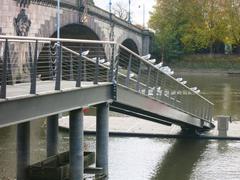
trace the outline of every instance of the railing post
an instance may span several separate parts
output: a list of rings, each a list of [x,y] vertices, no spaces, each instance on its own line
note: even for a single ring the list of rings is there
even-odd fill
[[[69,75],[70,73],[70,80],[73,81],[74,79],[73,66],[73,55],[71,52],[70,57],[70,68],[69,71],[70,69]]]
[[[38,54],[38,41],[36,41],[35,46],[34,57],[34,61],[32,62],[31,52],[31,48],[29,49],[30,51],[30,65],[31,69],[30,71],[31,83],[30,94],[36,94],[36,87],[37,71],[37,66],[38,56],[37,58]]]
[[[78,61],[77,74],[76,87],[81,87],[82,72],[82,50],[80,50],[80,54],[78,58],[79,58]]]
[[[54,79],[53,65],[52,58],[51,46],[49,43],[49,48],[48,49],[49,57],[48,55],[49,59],[48,57],[49,61],[49,77],[50,75],[49,79],[52,80]]]
[[[130,56],[128,64],[127,76],[125,82],[125,86],[128,87],[129,86],[129,82],[131,70],[132,58],[132,54],[130,54]]]
[[[96,60],[95,67],[94,80],[94,84],[98,84],[99,72],[99,56]]]
[[[158,85],[159,73],[160,72],[156,71],[156,75],[155,79],[156,77],[155,82],[155,86],[154,90],[153,95],[156,100],[157,96],[157,91]]]
[[[151,76],[151,68],[152,67],[148,66],[148,71],[147,82],[145,91],[145,95],[148,95],[149,91],[150,80]]]
[[[136,91],[139,92],[140,90],[140,84],[141,72],[142,66],[142,62],[140,61],[139,65],[138,74],[136,87]]]
[[[60,42],[58,42],[56,48],[57,46],[57,62],[56,67],[57,65],[56,72],[56,79],[55,86],[55,90],[60,90],[61,88],[62,71],[62,50]]]
[[[2,79],[1,86],[1,91],[0,98],[6,98],[6,89],[7,83],[8,71],[7,69],[8,65],[9,51],[8,38],[7,40],[6,38],[4,51],[3,64],[2,76],[1,81]]]

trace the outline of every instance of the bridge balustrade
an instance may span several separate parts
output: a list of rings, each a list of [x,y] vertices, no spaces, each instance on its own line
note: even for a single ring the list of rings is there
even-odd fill
[[[2,50],[0,54],[2,60],[0,69],[1,91],[0,95],[2,99],[31,94],[43,93],[86,86],[101,85],[101,83],[111,83],[122,86],[130,90],[179,110],[203,120],[211,122],[213,114],[213,104],[203,97],[178,81],[173,77],[165,73],[159,69],[152,63],[144,59],[127,48],[115,42],[65,39],[42,38],[20,37],[14,37],[0,36],[0,46]]]

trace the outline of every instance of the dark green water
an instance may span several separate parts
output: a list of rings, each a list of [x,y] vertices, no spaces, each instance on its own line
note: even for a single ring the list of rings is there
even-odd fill
[[[160,180],[240,180],[240,142],[234,141],[181,140],[152,138],[110,138],[109,163],[110,179],[115,180],[143,180],[147,179]],[[218,76],[192,75],[190,76],[182,76],[188,81],[190,86],[197,86],[202,90],[202,94],[215,103],[215,114],[229,114],[235,119],[240,119],[240,95],[239,91],[240,87],[240,77]],[[13,126],[0,129],[0,180],[7,180],[15,178],[16,134],[16,127]],[[31,163],[37,162],[45,158],[46,152],[45,148],[46,144],[46,133],[44,121],[36,121],[31,124]],[[60,151],[68,150],[69,135],[65,132],[60,132]],[[85,150],[95,150],[95,137],[85,137]]]

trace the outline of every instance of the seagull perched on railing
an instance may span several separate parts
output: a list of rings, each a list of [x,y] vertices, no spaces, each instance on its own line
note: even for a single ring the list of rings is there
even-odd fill
[[[106,60],[104,59],[99,59],[99,63],[102,64],[106,62]],[[97,61],[97,57],[95,57],[91,59],[94,61]]]
[[[187,81],[182,81],[181,84],[185,85],[186,83],[187,85]]]
[[[151,54],[147,54],[147,55],[142,56],[143,59],[148,60],[151,58]]]
[[[197,87],[196,87],[189,88],[193,91],[197,91],[198,88]]]
[[[84,51],[81,53],[81,56],[87,56],[88,55],[90,51],[88,50]]]
[[[163,62],[161,62],[155,65],[153,65],[157,68],[161,68],[163,64]]]
[[[169,75],[173,75],[174,73],[175,72],[171,70],[168,66],[163,66],[165,67],[161,67],[160,70],[165,73]]]
[[[194,91],[195,93],[199,94],[200,92],[199,88],[198,90]]]
[[[183,78],[176,78],[176,79],[178,82],[182,82],[183,80]]]
[[[108,61],[103,62],[105,63],[101,63],[106,66],[110,66],[111,63]]]
[[[148,59],[148,63],[149,62],[153,64],[156,62],[156,59]]]

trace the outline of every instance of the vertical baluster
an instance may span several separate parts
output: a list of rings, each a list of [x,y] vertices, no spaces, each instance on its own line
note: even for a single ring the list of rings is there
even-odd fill
[[[54,72],[53,71],[55,70],[53,70],[52,55],[51,48],[51,44],[49,44],[48,53],[49,68],[49,77],[50,75],[49,79],[52,80],[54,79]]]
[[[94,80],[94,84],[98,84],[98,79],[99,81],[98,77],[99,79],[99,56],[96,60],[95,67]]]
[[[60,90],[61,88],[62,71],[62,48],[60,42],[57,44],[57,62],[56,67],[57,65],[56,72],[56,79],[55,86],[55,90]]]
[[[70,77],[70,81],[73,81],[74,79],[73,66],[73,55],[71,52],[70,57],[70,65],[69,70],[70,72],[69,73]]]
[[[116,59],[114,59],[118,57],[114,55],[117,55],[114,53],[118,53],[115,51],[115,45],[113,44],[110,45],[111,49],[111,53],[110,57],[111,55],[110,60],[110,71],[109,78],[111,82],[114,82],[116,78],[114,73],[115,67],[114,68],[115,64]]]
[[[153,93],[155,100],[157,97],[157,91],[158,85],[159,73],[157,69],[156,74],[156,78],[155,76],[156,80],[155,78],[155,84],[154,93]]]
[[[29,58],[31,59],[30,62],[31,60],[30,65],[30,69],[31,67],[30,71],[31,75],[30,73],[31,81],[30,94],[36,94],[36,87],[37,71],[37,65],[38,57],[37,59],[38,53],[38,41],[36,41],[35,46],[34,56],[34,60],[32,63],[32,57]],[[31,55],[31,52],[30,53]]]
[[[80,50],[80,54],[78,58],[78,62],[77,75],[76,87],[81,87],[82,72],[82,58],[83,60],[82,55],[82,50]]]
[[[118,55],[115,60],[115,70],[116,68],[115,73],[114,83],[117,83],[118,82],[118,78],[119,64],[119,55]]]
[[[152,67],[148,66],[148,71],[147,82],[145,91],[145,95],[148,95],[149,91],[149,87],[151,78],[151,68]]]
[[[2,78],[1,87],[1,91],[0,98],[6,98],[6,88],[7,84],[8,72],[7,68],[8,66],[9,50],[8,38],[7,40],[6,38],[4,51],[3,64],[2,76],[1,80]]]
[[[141,72],[142,67],[142,63],[140,60],[139,65],[138,74],[136,87],[136,91],[139,92],[140,90],[140,86]]]
[[[125,86],[129,87],[127,86],[129,86],[129,82],[131,70],[132,58],[132,54],[130,54],[130,56],[128,64],[127,76],[125,82]]]

